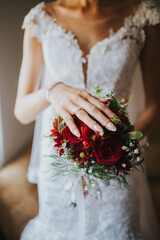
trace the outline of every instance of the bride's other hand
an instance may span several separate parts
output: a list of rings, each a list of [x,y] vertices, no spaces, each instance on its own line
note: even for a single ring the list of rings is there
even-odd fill
[[[80,137],[80,133],[74,122],[73,117],[74,114],[81,120],[89,127],[93,130],[95,131],[103,132],[103,127],[102,129],[101,125],[105,127],[110,131],[116,131],[116,127],[112,122],[110,119],[113,119],[116,115],[104,104],[107,102],[111,100],[112,99],[100,99],[93,96],[85,90],[80,88],[76,88],[65,84],[64,83],[60,83],[54,87],[50,92],[49,97],[49,101],[52,105],[54,109],[63,118],[67,125],[70,129],[73,134]],[[91,119],[91,116],[95,119],[96,120]],[[99,125],[95,120],[99,121]]]

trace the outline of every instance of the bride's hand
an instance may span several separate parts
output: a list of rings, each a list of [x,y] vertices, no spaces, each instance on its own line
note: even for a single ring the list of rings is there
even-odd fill
[[[102,132],[103,130],[101,126],[95,121],[90,117],[91,115],[95,119],[110,131],[116,131],[116,126],[109,120],[112,119],[116,116],[105,104],[105,102],[112,100],[110,99],[103,100],[93,96],[85,90],[81,88],[77,88],[67,85],[63,83],[60,83],[54,87],[50,92],[49,96],[49,100],[53,107],[56,112],[62,117],[73,134],[79,137],[80,135],[79,129],[77,128],[72,116],[74,114],[81,120],[90,128],[97,131]],[[77,109],[80,108],[79,110]]]

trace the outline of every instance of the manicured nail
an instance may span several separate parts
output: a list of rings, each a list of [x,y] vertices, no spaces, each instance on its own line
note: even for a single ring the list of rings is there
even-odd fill
[[[101,132],[103,132],[103,130],[99,125],[95,124],[94,127],[95,130]]]
[[[107,126],[109,129],[110,130],[115,132],[117,129],[115,125],[113,123],[109,122],[108,124],[107,122]]]
[[[104,101],[110,101],[114,99],[112,98],[99,98],[99,100]]]
[[[74,134],[78,137],[80,137],[80,134],[78,130],[74,130]]]

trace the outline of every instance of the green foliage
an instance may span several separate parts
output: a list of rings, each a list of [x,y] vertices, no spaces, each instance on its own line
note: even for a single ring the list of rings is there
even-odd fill
[[[138,131],[131,131],[133,132],[129,132],[128,135],[129,139],[134,140],[142,138],[143,136],[142,132]]]
[[[75,208],[76,208],[77,204],[75,202],[71,202],[69,206]]]
[[[99,88],[95,86],[94,88],[95,90],[95,96],[98,97],[99,97],[100,93],[101,93],[105,90],[101,89],[99,89]]]

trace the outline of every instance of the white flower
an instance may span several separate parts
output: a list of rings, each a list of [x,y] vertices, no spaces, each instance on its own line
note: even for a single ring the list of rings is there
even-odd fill
[[[92,173],[92,169],[90,169],[89,168],[88,173]]]
[[[132,142],[130,143],[129,144],[130,147],[134,147],[134,145]]]
[[[140,157],[137,157],[137,158],[138,163],[141,159]]]
[[[122,167],[125,168],[126,166],[125,162],[124,164],[123,162]]]
[[[95,164],[95,162],[96,161],[92,160],[92,164]]]
[[[134,151],[135,154],[138,154],[139,152],[138,148],[137,150],[136,148]]]
[[[122,150],[125,150],[127,153],[129,150],[130,149],[126,146],[122,146]]]

